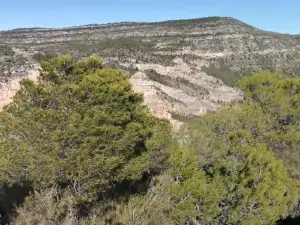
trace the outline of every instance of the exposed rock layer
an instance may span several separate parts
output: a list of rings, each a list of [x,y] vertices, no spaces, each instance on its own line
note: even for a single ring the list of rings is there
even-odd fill
[[[0,32],[0,81],[5,87],[20,77],[24,76],[34,68],[35,60],[57,53],[69,53],[79,58],[88,56],[92,54],[103,56],[106,60],[106,64],[123,68],[136,91],[143,92],[145,97],[145,102],[155,114],[177,121],[185,117],[197,116],[209,111],[213,111],[223,103],[241,97],[241,93],[236,89],[229,87],[242,75],[255,71],[267,69],[293,75],[300,74],[300,40],[298,36],[280,34],[259,30],[240,21],[230,18],[211,17],[200,19],[172,21],[157,23],[125,23],[101,25],[92,25],[61,29],[22,29]]]

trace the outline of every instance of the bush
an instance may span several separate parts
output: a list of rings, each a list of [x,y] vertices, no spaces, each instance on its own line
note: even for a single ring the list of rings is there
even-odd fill
[[[241,125],[245,127],[252,127],[257,126],[257,130],[251,130],[252,134],[263,140],[268,146],[274,150],[276,156],[282,160],[288,168],[293,177],[300,182],[300,147],[299,143],[300,137],[300,78],[296,77],[292,78],[278,74],[274,74],[266,71],[242,80],[239,85],[244,92],[244,105],[255,106],[262,111],[254,118],[250,118],[250,115],[245,114],[245,118],[241,121]]]
[[[299,198],[299,145],[300,87],[299,78],[291,78],[268,72],[263,72],[241,80],[239,85],[244,91],[245,96],[243,101],[240,105],[232,104],[231,108],[223,108],[215,113],[208,114],[202,118],[194,120],[183,129],[180,140],[182,147],[172,149],[171,156],[173,167],[172,171],[173,181],[170,188],[174,210],[173,220],[175,224],[195,224],[199,223],[208,224],[216,224],[220,222],[224,224],[273,224],[282,217],[289,215],[295,216],[299,209],[293,209]]]
[[[27,197],[24,204],[22,208],[19,208],[17,212],[18,216],[12,221],[12,224],[17,225],[21,225],[44,224],[53,225],[60,224],[64,225],[77,224],[77,220],[76,213],[73,208],[74,206],[74,197],[71,193],[65,192],[61,198],[59,191],[54,188],[45,191],[40,192],[42,193],[37,192],[32,195]]]
[[[188,140],[183,140],[183,147],[173,149],[171,156],[173,168],[172,171],[173,181],[170,185],[171,202],[173,209],[172,219],[174,224],[218,224],[219,222],[223,224],[273,224],[282,216],[286,215],[296,201],[298,196],[298,191],[295,183],[290,176],[281,161],[276,160],[272,152],[268,150],[265,144],[259,142],[252,137],[248,131],[244,130],[239,130],[231,132],[226,136],[220,137],[209,129],[204,123],[207,118],[203,118],[203,126],[188,127],[184,135]]]

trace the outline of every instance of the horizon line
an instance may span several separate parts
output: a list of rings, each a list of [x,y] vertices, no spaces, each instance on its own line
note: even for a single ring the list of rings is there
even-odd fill
[[[127,25],[134,24],[156,24],[163,23],[180,21],[197,20],[203,20],[211,18],[212,19],[216,19],[220,20],[222,19],[235,20],[236,22],[240,22],[253,28],[259,30],[273,33],[290,35],[295,36],[299,36],[300,34],[300,33],[287,33],[269,30],[262,29],[245,22],[234,17],[228,16],[207,16],[205,17],[190,18],[170,19],[165,20],[149,21],[119,21],[99,23],[90,23],[86,24],[65,26],[51,27],[41,27],[37,26],[27,27],[23,27],[8,29],[0,29],[0,32],[6,32],[22,30],[55,30],[72,29],[76,29],[94,27],[121,25],[124,24],[124,25],[129,24]]]

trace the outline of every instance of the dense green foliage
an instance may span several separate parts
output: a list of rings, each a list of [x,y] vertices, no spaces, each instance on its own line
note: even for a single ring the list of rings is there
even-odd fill
[[[203,72],[207,73],[209,75],[221,80],[228,86],[233,87],[236,85],[237,81],[241,79],[241,75],[240,72],[234,71],[224,71],[224,69],[220,69],[212,66],[208,67],[203,67],[201,68]]]
[[[296,185],[288,173],[281,161],[275,159],[274,155],[266,146],[253,136],[246,129],[226,130],[227,123],[223,123],[224,116],[229,116],[228,111],[226,114],[222,112],[215,115],[210,115],[206,116],[197,123],[189,125],[184,133],[183,146],[186,147],[173,150],[172,156],[173,166],[172,173],[174,178],[174,182],[171,186],[171,193],[175,210],[174,217],[176,224],[182,224],[188,217],[191,225],[197,221],[206,224],[217,224],[219,220],[223,224],[272,224],[279,219],[280,215],[286,215],[296,201],[298,193]]]
[[[95,201],[118,196],[119,192],[124,192],[139,188],[138,182],[143,178],[159,173],[166,165],[167,154],[165,150],[170,134],[169,122],[151,116],[146,107],[142,105],[142,96],[133,92],[129,83],[118,70],[102,68],[102,59],[91,57],[85,61],[73,62],[69,56],[63,56],[41,64],[43,69],[38,85],[29,80],[23,80],[21,89],[16,95],[12,104],[8,105],[0,117],[1,128],[0,163],[0,181],[9,184],[31,183],[34,189],[38,191],[55,188],[62,192],[67,191],[74,196],[74,204],[79,206],[94,203]]]
[[[296,204],[299,199],[300,175],[300,78],[290,78],[268,72],[264,72],[242,79],[239,84],[244,93],[244,99],[200,118],[195,118],[184,126],[171,140],[171,129],[168,121],[154,117],[142,103],[142,96],[133,92],[129,83],[119,70],[104,68],[101,59],[93,57],[80,61],[75,61],[67,56],[61,56],[41,63],[42,69],[38,83],[23,79],[21,89],[14,98],[13,102],[0,114],[0,206],[5,204],[1,201],[1,193],[11,185],[32,190],[18,210],[17,215],[13,220],[14,225],[41,224],[61,224],[168,225],[207,225],[222,224],[226,225],[275,224],[278,220],[287,216],[297,214]]]
[[[252,108],[258,107],[256,108],[261,112],[255,115],[247,114],[241,122],[241,126],[247,127],[253,135],[260,139],[273,149],[277,157],[283,160],[295,179],[300,180],[300,77],[291,78],[285,77],[279,74],[274,74],[267,72],[254,75],[251,78],[242,80],[239,84],[244,91],[245,95],[244,105],[247,105]]]
[[[300,147],[300,78],[288,78],[280,75],[267,72],[263,72],[241,80],[240,85],[245,95],[243,103],[228,108],[224,108],[213,114],[209,114],[198,120],[194,120],[183,129],[181,136],[182,147],[172,150],[173,167],[172,171],[175,182],[170,186],[176,211],[174,219],[180,224],[187,219],[207,224],[215,224],[220,221],[224,224],[272,224],[287,213],[298,213],[291,211],[296,202],[299,195]]]

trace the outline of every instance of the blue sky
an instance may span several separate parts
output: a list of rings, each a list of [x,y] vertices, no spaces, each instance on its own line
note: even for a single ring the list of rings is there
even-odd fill
[[[94,23],[120,22],[123,21],[158,21],[174,19],[191,18],[196,18],[210,16],[228,16],[236,18],[262,29],[286,33],[300,34],[300,0],[104,0],[7,0],[0,0],[0,30],[4,30],[23,27],[61,27]]]

